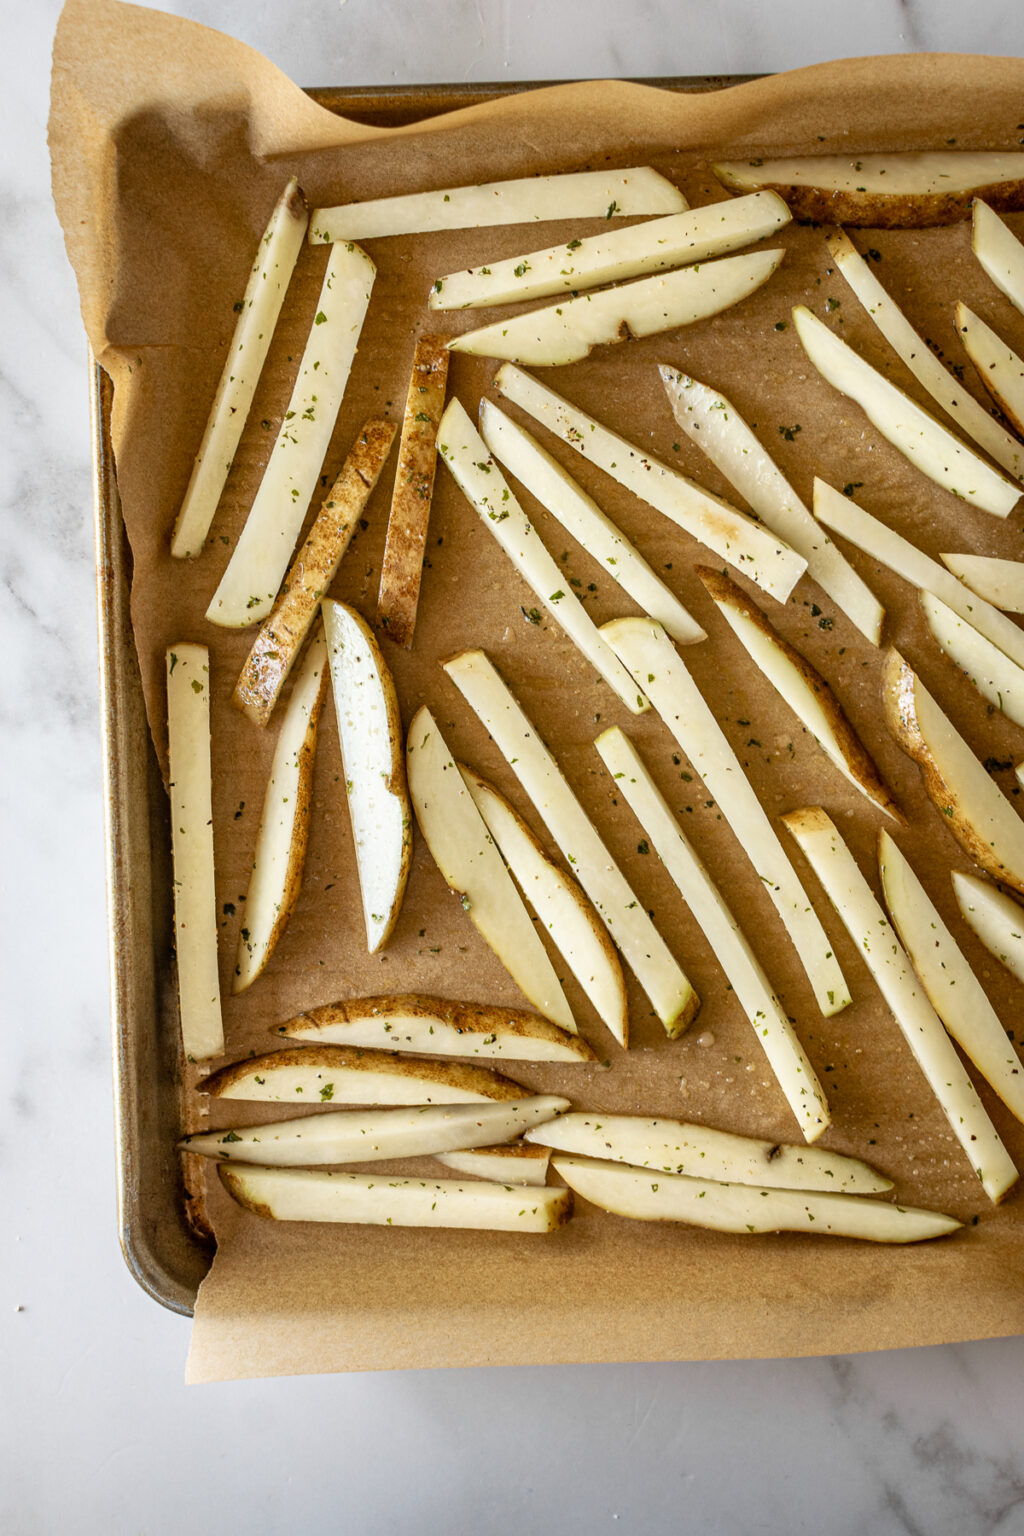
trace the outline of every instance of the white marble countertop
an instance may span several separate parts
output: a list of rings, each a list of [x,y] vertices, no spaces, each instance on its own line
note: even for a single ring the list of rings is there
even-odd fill
[[[3,1209],[0,1317],[5,1384],[0,1404],[0,1529],[12,1536],[49,1532],[179,1534],[193,1522],[211,1530],[409,1532],[655,1531],[966,1534],[1024,1532],[1024,1478],[1019,1427],[1024,1340],[869,1356],[790,1362],[488,1370],[316,1378],[184,1388],[188,1322],[161,1310],[134,1285],[118,1252],[115,1223],[86,362],[77,298],[49,198],[45,135],[49,53],[59,0],[9,8],[5,27],[2,264],[5,315],[2,567],[4,898]],[[813,1],[551,0],[307,0],[290,8],[261,0],[185,0],[168,7],[244,38],[305,84],[415,82],[774,70],[839,56],[919,48],[1019,54],[1024,46],[1020,1],[870,0],[844,8]]]

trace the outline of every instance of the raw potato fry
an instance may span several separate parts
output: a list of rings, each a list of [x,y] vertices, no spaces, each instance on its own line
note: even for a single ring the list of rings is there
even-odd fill
[[[198,1061],[222,1054],[224,1045],[219,978],[212,808],[209,652],[205,646],[183,642],[169,648],[166,654],[168,717],[169,789],[172,845],[175,940],[182,1044],[186,1057]]]
[[[291,276],[308,226],[308,211],[295,177],[286,184],[262,237],[239,310],[231,342],[171,539],[171,555],[177,558],[195,557],[202,551],[236,452],[266,358]]]
[[[805,560],[807,572],[873,644],[879,644],[885,610],[804,505],[735,408],[725,397],[677,369],[661,364],[660,372],[677,424],[707,456],[747,502],[755,514]]]
[[[548,858],[537,838],[507,800],[487,780],[460,764],[461,775],[490,834],[525,897],[607,1027],[622,1046],[628,1038],[628,1003],[622,971],[614,948],[597,915],[575,880]]]
[[[582,360],[597,346],[641,338],[697,322],[741,302],[770,278],[785,253],[777,249],[730,257],[632,281],[618,286],[563,299],[557,304],[511,317],[460,335],[447,343],[450,351],[496,358],[533,366],[559,366]]]
[[[378,1225],[548,1233],[567,1223],[572,1213],[572,1198],[569,1190],[558,1188],[525,1191],[485,1182],[462,1184],[455,1180],[427,1181],[314,1170],[230,1167],[222,1164],[217,1168],[222,1183],[235,1200],[256,1215],[278,1220],[330,1222]]]
[[[867,260],[861,256],[847,234],[839,230],[828,239],[828,250],[853,292],[877,327],[918,382],[965,433],[1007,472],[1018,480],[1024,478],[1024,444],[1007,432],[952,374],[918,334],[876,277]]]
[[[201,1092],[230,1100],[376,1105],[476,1103],[527,1098],[529,1090],[489,1069],[464,1063],[418,1060],[401,1054],[340,1045],[320,1044],[288,1048],[238,1061],[210,1075],[201,1083]]]
[[[754,790],[712,712],[665,632],[646,619],[621,619],[602,626],[613,648],[635,676],[642,676],[654,706],[731,827],[775,907],[803,965],[823,1015],[839,1013],[852,999],[826,934]]]
[[[611,855],[552,756],[506,684],[482,651],[466,651],[444,664],[444,668],[502,752],[610,934],[645,991],[670,1038],[683,1033],[699,1010],[699,998]]]
[[[373,1110],[349,1109],[321,1112],[299,1118],[189,1135],[178,1146],[203,1156],[275,1167],[380,1161],[460,1149],[513,1139],[524,1130],[565,1110],[571,1101],[558,1097],[537,1095],[495,1104],[421,1105]]]
[[[956,309],[956,328],[966,351],[988,393],[1018,434],[1024,434],[1024,361],[983,321],[962,302],[958,302]],[[1024,446],[1019,445],[1019,451],[1024,455]]]
[[[1008,895],[980,877],[953,872],[952,878],[957,901],[964,919],[989,951],[1020,981],[1024,981],[1024,910]]]
[[[552,1166],[575,1193],[609,1213],[639,1220],[678,1222],[706,1229],[743,1234],[793,1231],[894,1243],[910,1243],[943,1236],[958,1229],[962,1223],[944,1214],[827,1192],[797,1191],[722,1183],[663,1172],[653,1182],[648,1174],[614,1163],[569,1156],[554,1156]]]
[[[345,778],[345,788],[355,850],[368,950],[374,954],[387,944],[400,912],[411,863],[412,841],[412,815],[405,773],[402,725],[394,683],[379,645],[368,625],[353,608],[326,598],[322,604],[331,678]]]
[[[497,465],[473,425],[459,399],[451,399],[440,425],[439,450],[457,485],[540,602],[626,707],[636,714],[648,709],[648,702],[604,640],[579,599],[574,595],[565,573],[545,547],[537,532],[503,478]]]
[[[708,493],[665,464],[645,454],[515,366],[508,364],[501,366],[493,382],[495,388],[632,493],[649,504],[779,601],[786,601],[806,567],[806,560],[744,513]]]
[[[232,991],[237,994],[247,989],[265,968],[297,902],[301,888],[308,833],[317,730],[328,681],[327,646],[319,629],[314,635],[295,681],[280,727],[263,804],[259,831],[240,933]]]
[[[826,813],[819,807],[790,812],[781,818],[804,853],[870,971],[957,1138],[990,1199],[997,1204],[1017,1180],[1018,1173],[985,1110],[940,1019],[922,989],[895,934],[850,851]]]
[[[822,1149],[784,1145],[668,1118],[651,1119],[636,1115],[569,1111],[557,1120],[524,1133],[527,1143],[564,1152],[656,1171],[702,1177],[709,1180],[792,1190],[826,1190],[850,1194],[874,1194],[891,1190],[893,1182],[861,1160]]]
[[[316,311],[287,408],[247,519],[205,616],[212,622],[227,627],[245,627],[263,620],[271,610],[284,577],[322,469],[355,356],[377,269],[357,246],[341,244],[330,253]]]
[[[448,368],[448,352],[443,338],[435,335],[421,335],[415,347],[382,565],[377,612],[378,622],[390,639],[407,648],[411,647],[416,619],[436,466],[436,436],[444,405]]]
[[[882,671],[882,700],[886,721],[895,740],[920,767],[927,792],[955,838],[974,861],[999,880],[1024,893],[1024,823],[978,759],[899,653],[890,649]]]
[[[407,740],[407,765],[410,794],[422,835],[449,888],[457,894],[475,927],[535,1008],[567,1032],[577,1034],[576,1024],[550,960],[500,854],[468,790],[429,709],[423,706],[412,719]]]
[[[311,243],[360,240],[464,228],[478,228],[537,221],[675,213],[688,209],[687,201],[669,181],[649,167],[635,167],[608,171],[566,173],[435,190],[316,209],[311,217],[309,237]]]
[[[704,630],[599,507],[529,433],[486,398],[480,401],[480,431],[489,452],[528,490],[626,592],[680,644],[692,644],[707,638]]]
[[[765,615],[727,575],[704,567],[696,568],[699,577],[745,650],[844,777],[878,808],[903,825],[907,822],[824,677],[774,629]]]
[[[1016,1117],[1024,1122],[1024,1068],[985,992],[910,865],[884,828],[879,837],[879,868],[885,900],[900,939],[932,1005],[947,1030]]]
[[[998,517],[1006,517],[1023,494],[1019,485],[1012,484],[874,368],[804,306],[797,306],[792,313],[797,333],[812,364],[828,383],[859,406],[878,431],[928,478],[961,499]]]
[[[632,744],[617,727],[602,734],[595,743],[597,751],[703,931],[743,1009],[803,1135],[809,1143],[821,1135],[831,1121],[826,1099],[820,1082],[789,1019],[743,933],[707,871],[689,843]]]
[[[317,616],[322,596],[328,591],[389,453],[395,430],[391,423],[371,417],[364,425],[286,577],[279,597],[257,636],[232,695],[232,701],[255,725],[264,726],[268,721],[304,641]]]
[[[1018,310],[1024,313],[1024,247],[990,205],[996,201],[990,197],[986,203],[980,196],[973,204],[972,214],[973,220],[972,241],[974,253],[983,269],[993,282]]]
[[[783,201],[771,193],[756,193],[751,196],[675,214],[638,225],[569,242],[445,276],[434,283],[429,296],[430,308],[444,311],[500,305],[559,294],[569,294],[722,255],[766,237],[789,222],[791,216]]]
[[[434,1160],[455,1172],[494,1181],[505,1186],[514,1185],[545,1186],[550,1158],[549,1149],[520,1142],[437,1154]]]
[[[848,498],[817,478],[814,484],[814,514],[829,528],[921,590],[929,590],[1020,665],[1024,667],[1024,631],[983,599],[968,590],[938,562]]]
[[[985,698],[1018,725],[1024,726],[1024,670],[1011,660],[996,646],[931,593],[921,592],[920,599],[931,633],[943,650]]]
[[[950,572],[973,593],[998,610],[1019,613],[1024,612],[1024,561],[959,553],[943,553],[940,557]]]
[[[597,1058],[585,1041],[536,1014],[497,1005],[456,1002],[412,993],[350,1000],[312,1009],[279,1027],[277,1033],[292,1038],[403,1051],[517,1061],[555,1061],[565,1063],[593,1063]]]
[[[970,216],[972,199],[984,195],[1002,209],[1024,208],[1024,155],[1018,152],[970,152],[948,150],[924,153],[866,154],[855,158],[828,156],[721,163],[712,167],[716,176],[730,191],[774,190],[783,198],[798,221],[884,228],[918,228],[962,222]]]

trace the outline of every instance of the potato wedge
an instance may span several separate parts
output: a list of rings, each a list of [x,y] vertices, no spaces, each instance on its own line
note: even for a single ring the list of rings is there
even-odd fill
[[[545,1186],[550,1158],[550,1149],[519,1141],[503,1145],[436,1154],[435,1161],[455,1172],[493,1181],[505,1186],[514,1185]]]
[[[722,395],[677,369],[661,364],[660,373],[677,424],[704,453],[747,502],[753,512],[805,560],[807,573],[873,644],[879,645],[884,617],[882,605],[810,513],[731,402]]]
[[[286,572],[321,473],[353,363],[376,272],[372,262],[357,246],[342,244],[330,252],[319,300],[292,393],[248,517],[206,613],[207,620],[226,627],[246,627],[263,620],[270,612]]]
[[[1024,893],[1024,822],[900,654],[891,649],[885,660],[882,677],[882,703],[887,724],[895,740],[920,767],[927,792],[951,832],[970,857],[995,878]]]
[[[748,654],[844,777],[878,808],[903,825],[907,820],[882,780],[875,765],[824,677],[774,629],[765,615],[730,578],[720,572],[698,566],[698,576]]]
[[[310,219],[309,243],[361,240],[444,230],[581,218],[607,219],[644,214],[663,214],[684,211],[689,207],[683,195],[663,176],[646,166],[603,171],[567,173],[448,188],[315,209]]]
[[[778,600],[786,601],[806,567],[806,559],[744,513],[704,491],[681,474],[637,448],[513,365],[501,366],[492,383],[497,390],[631,492],[650,505]]]
[[[1024,435],[1024,361],[983,321],[962,302],[958,302],[956,309],[956,328],[964,347],[989,395],[1017,433]],[[1019,450],[1024,454],[1024,444]]]
[[[312,1009],[281,1025],[275,1033],[290,1038],[433,1055],[447,1055],[516,1061],[552,1061],[564,1063],[594,1063],[597,1058],[585,1041],[537,1014],[499,1005],[453,1002],[442,998],[410,994],[352,999]]]
[[[564,299],[552,305],[510,317],[459,335],[448,342],[449,351],[495,358],[537,367],[566,365],[586,358],[595,347],[641,338],[671,330],[714,316],[746,299],[772,276],[785,252],[775,249],[723,258]]]
[[[394,682],[378,642],[366,622],[354,609],[329,598],[322,603],[329,664],[364,918],[368,950],[374,954],[387,944],[401,909],[411,861],[412,841],[412,816],[404,762],[402,725]]]
[[[597,832],[555,760],[512,693],[483,651],[466,651],[444,663],[444,669],[483,724],[512,768],[550,833],[651,1002],[667,1033],[674,1038],[685,1030],[699,1009],[699,998]]]
[[[972,243],[975,256],[990,279],[1020,312],[1024,313],[1024,247],[994,209],[999,206],[986,192],[987,201],[980,195],[974,202],[972,208]]]
[[[620,792],[633,811],[708,940],[733,989],[806,1141],[814,1141],[828,1126],[830,1117],[824,1090],[785,1011],[743,933],[707,871],[689,843],[633,745],[617,727],[602,734],[594,744]]]
[[[171,820],[175,938],[179,1007],[183,1049],[187,1057],[198,1062],[223,1053],[224,1043],[219,975],[212,808],[209,651],[205,646],[184,642],[171,646],[166,653],[170,816]]]
[[[549,1188],[528,1191],[480,1181],[464,1185],[456,1180],[426,1181],[316,1170],[229,1166],[222,1164],[217,1169],[223,1185],[237,1202],[256,1215],[277,1220],[332,1222],[373,1225],[507,1231],[519,1233],[548,1233],[567,1223],[572,1213],[572,1196],[566,1188]]]
[[[319,628],[314,634],[293,685],[278,736],[265,795],[237,953],[232,990],[236,995],[247,989],[265,969],[300,895],[308,834],[312,782],[318,724],[328,682],[327,645]]]
[[[1024,1122],[1024,1068],[985,992],[908,861],[884,828],[879,836],[879,868],[884,896],[895,928],[932,1005],[947,1030],[1015,1116]]]
[[[728,822],[775,907],[809,977],[818,1006],[826,1017],[842,1010],[852,999],[828,938],[754,790],[712,712],[665,632],[646,619],[621,619],[602,626],[612,647],[635,676],[642,676],[654,706]]]
[[[238,447],[294,267],[308,228],[308,211],[296,178],[291,178],[283,190],[260,241],[243,298],[236,307],[239,314],[199,448],[171,538],[171,555],[177,558],[193,558],[202,551]]]
[[[1004,654],[1000,649],[931,593],[921,591],[920,600],[931,633],[943,650],[984,697],[1016,724],[1024,726],[1024,670]]]
[[[1006,518],[1024,492],[996,470],[887,379],[804,306],[797,306],[792,313],[796,330],[810,361],[829,384],[859,405],[876,429],[922,473],[953,495],[996,516]]]
[[[367,419],[284,580],[282,591],[257,636],[234,689],[231,702],[255,724],[265,726],[271,714],[334,577],[384,465],[395,434],[394,425],[382,419]]]
[[[926,996],[903,949],[845,842],[824,810],[819,807],[790,812],[781,818],[808,860],[869,969],[942,1110],[990,1199],[997,1204],[1017,1180],[1018,1173],[974,1088],[937,1013]]]
[[[449,888],[458,896],[475,927],[535,1008],[569,1033],[577,1033],[575,1021],[550,960],[500,854],[465,784],[429,709],[423,705],[412,720],[407,738],[407,768],[410,794],[421,833]]]
[[[952,878],[957,901],[964,919],[989,951],[1020,981],[1024,982],[1024,909],[1006,893],[978,877],[954,871]]]
[[[1006,612],[1024,613],[1024,561],[957,552],[941,554],[941,558],[948,570],[974,594],[996,609]]]
[[[718,163],[711,169],[729,191],[773,190],[783,198],[798,221],[889,228],[918,228],[962,222],[970,216],[972,200],[983,195],[1003,210],[1024,207],[1024,155],[1018,152],[972,152],[944,150],[920,153],[864,154],[858,157],[820,156]]]
[[[946,1235],[958,1229],[962,1223],[941,1213],[904,1207],[851,1195],[728,1184],[670,1173],[655,1176],[616,1163],[557,1154],[552,1160],[552,1167],[573,1191],[592,1204],[612,1214],[640,1220],[677,1222],[712,1230],[745,1234],[792,1231],[894,1243],[918,1242]]]
[[[465,1063],[418,1060],[402,1054],[348,1046],[319,1044],[282,1049],[236,1062],[210,1075],[201,1084],[199,1090],[214,1097],[245,1101],[371,1105],[446,1104],[512,1100],[528,1097],[528,1090],[491,1069]]]
[[[378,623],[389,638],[406,648],[411,647],[415,627],[435,475],[437,431],[444,407],[448,368],[448,354],[443,337],[424,334],[416,343],[404,415],[401,440],[382,565],[377,610]]]

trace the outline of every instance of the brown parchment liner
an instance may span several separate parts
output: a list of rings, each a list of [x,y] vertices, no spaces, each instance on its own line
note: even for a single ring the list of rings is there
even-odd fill
[[[887,57],[829,64],[695,98],[614,81],[549,88],[395,130],[371,129],[328,114],[251,49],[187,21],[102,0],[70,0],[56,36],[51,136],[55,196],[93,349],[115,380],[114,442],[121,499],[134,559],[133,615],[151,727],[164,755],[163,649],[180,638],[210,645],[214,694],[214,812],[228,1060],[268,1047],[270,1028],[302,1008],[361,993],[405,989],[521,1003],[417,840],[404,910],[386,953],[366,955],[332,710],[323,711],[304,892],[266,975],[239,1000],[228,989],[276,720],[262,733],[228,706],[252,634],[217,630],[202,616],[238,533],[290,390],[327,253],[305,248],[206,553],[194,563],[172,562],[166,549],[259,233],[286,177],[297,174],[311,205],[535,172],[652,163],[699,204],[722,196],[707,167],[718,156],[929,148],[1010,148],[1021,142],[1024,61],[960,56]],[[404,719],[429,702],[455,751],[492,778],[541,831],[509,770],[437,663],[463,646],[485,646],[514,688],[699,989],[704,1009],[686,1037],[669,1043],[631,979],[632,1050],[621,1053],[569,978],[566,991],[607,1068],[505,1067],[533,1090],[565,1092],[588,1108],[687,1116],[740,1131],[797,1140],[796,1127],[705,941],[614,792],[591,743],[600,729],[619,722],[638,744],[776,982],[826,1087],[835,1120],[822,1144],[868,1157],[895,1179],[901,1200],[949,1209],[969,1223],[954,1239],[904,1250],[790,1235],[752,1240],[612,1219],[578,1202],[576,1218],[553,1238],[273,1224],[242,1212],[208,1181],[219,1254],[198,1299],[189,1380],[381,1367],[801,1355],[1014,1334],[1024,1315],[1022,1196],[990,1207],[835,916],[794,850],[856,996],[852,1008],[823,1021],[776,916],[741,850],[655,718],[628,717],[548,620],[533,625],[522,613],[536,603],[444,472],[439,472],[414,651],[389,648]],[[1020,511],[1004,525],[930,485],[811,371],[788,320],[792,304],[805,301],[918,399],[921,395],[830,266],[822,231],[788,228],[781,271],[738,309],[680,332],[610,349],[547,376],[555,388],[723,495],[730,489],[675,428],[653,365],[668,360],[728,394],[808,501],[815,471],[934,552],[949,548],[1020,554]],[[685,654],[771,814],[818,801],[829,809],[878,890],[873,851],[880,815],[837,774],[750,665],[690,569],[708,553],[557,444],[554,449],[693,609],[711,638]],[[459,331],[492,316],[430,314],[424,300],[434,276],[597,229],[597,224],[462,232],[368,243],[378,269],[370,315],[324,472],[335,474],[362,419],[383,412],[400,421],[414,341],[425,330]],[[778,626],[830,680],[912,822],[895,833],[1013,1029],[1021,995],[957,918],[948,870],[969,865],[923,793],[918,771],[888,739],[878,705],[879,657],[806,578],[785,607],[755,594]],[[877,274],[926,336],[959,363],[952,304],[962,297],[1020,349],[1024,325],[971,260],[968,225],[931,231],[858,233],[879,256]],[[1021,732],[985,708],[927,636],[912,590],[856,551],[851,558],[888,606],[888,630],[981,756],[1007,765],[1024,754]],[[385,470],[332,591],[373,620],[393,469]],[[525,503],[597,621],[637,610],[527,496]],[[450,385],[472,412],[496,365],[453,357]],[[980,1091],[1018,1163],[1024,1158],[1024,1133],[983,1084]],[[207,1124],[274,1116],[273,1107],[214,1104]]]

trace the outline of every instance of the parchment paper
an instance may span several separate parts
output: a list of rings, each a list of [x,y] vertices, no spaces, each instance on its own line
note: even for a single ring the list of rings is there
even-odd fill
[[[678,183],[694,205],[723,197],[707,166],[718,156],[925,148],[1015,148],[1023,137],[1024,61],[926,55],[845,61],[694,98],[612,81],[549,88],[392,131],[333,118],[252,50],[192,23],[102,0],[69,0],[57,32],[51,125],[54,191],[93,349],[115,380],[114,448],[134,566],[133,615],[151,727],[161,758],[165,749],[164,646],[186,638],[210,645],[214,694],[214,810],[228,1058],[267,1048],[270,1028],[303,1008],[362,993],[402,989],[521,1003],[514,985],[483,945],[419,840],[401,920],[384,955],[366,955],[331,708],[322,723],[303,897],[264,977],[239,1000],[228,989],[276,720],[262,733],[229,708],[229,695],[253,634],[217,630],[202,617],[238,533],[287,399],[327,253],[305,248],[207,550],[197,562],[172,562],[167,547],[258,236],[285,178],[298,175],[311,205],[513,175],[650,162]],[[196,1310],[189,1380],[404,1366],[792,1355],[881,1348],[1016,1333],[1024,1316],[1022,1196],[990,1207],[851,944],[797,852],[792,851],[856,994],[853,1007],[823,1021],[774,912],[741,849],[655,717],[627,717],[550,621],[527,622],[534,601],[443,470],[439,470],[415,650],[390,650],[404,718],[429,701],[456,752],[488,774],[542,831],[510,772],[437,663],[465,645],[484,645],[517,693],[701,993],[704,1010],[685,1038],[670,1043],[631,981],[633,1049],[618,1050],[570,978],[566,990],[605,1066],[507,1068],[530,1088],[568,1093],[582,1107],[685,1116],[744,1132],[797,1141],[797,1130],[709,948],[606,777],[591,741],[615,721],[636,740],[777,984],[826,1087],[835,1120],[823,1144],[867,1157],[894,1177],[902,1201],[950,1209],[969,1224],[955,1239],[904,1250],[795,1236],[749,1239],[616,1220],[582,1204],[566,1229],[548,1238],[273,1224],[239,1211],[211,1178],[208,1201],[220,1248]],[[554,387],[722,495],[729,487],[675,428],[653,365],[668,360],[726,392],[809,501],[815,471],[928,548],[1020,553],[1020,511],[1005,526],[932,487],[811,371],[788,320],[792,303],[805,301],[917,398],[919,394],[829,264],[822,231],[790,228],[779,238],[788,255],[774,280],[737,309],[686,330],[610,349],[547,376]],[[557,444],[554,449],[693,609],[711,638],[685,654],[771,814],[818,801],[830,810],[874,885],[877,813],[837,774],[748,662],[689,569],[707,555],[671,525]],[[415,339],[425,329],[461,330],[492,316],[429,314],[425,294],[436,275],[592,231],[598,225],[550,225],[369,242],[379,272],[366,330],[324,472],[335,474],[362,419],[381,410],[400,418]],[[923,794],[918,771],[888,739],[878,708],[878,656],[806,578],[785,607],[755,593],[777,625],[827,675],[912,820],[899,839],[1012,1029],[1020,992],[975,943],[954,910],[948,870],[969,865]],[[880,253],[876,272],[929,339],[955,356],[952,304],[962,297],[1020,348],[1023,324],[975,266],[966,227],[857,236]],[[1023,754],[1019,730],[989,713],[927,636],[909,587],[855,552],[852,558],[888,606],[890,632],[981,756],[1009,765]],[[373,620],[393,468],[383,475],[332,591]],[[597,621],[637,610],[527,496],[524,502]],[[493,363],[456,356],[449,384],[472,412],[496,371]],[[981,1093],[1017,1161],[1024,1157],[1022,1130],[982,1084]],[[214,1105],[209,1124],[275,1117],[273,1107]]]

